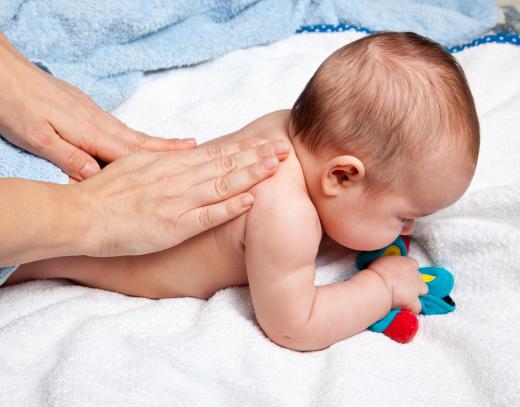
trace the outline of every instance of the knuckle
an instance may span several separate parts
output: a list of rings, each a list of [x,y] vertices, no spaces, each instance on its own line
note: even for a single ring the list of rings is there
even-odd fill
[[[217,160],[219,168],[225,172],[226,173],[233,171],[236,167],[236,161],[234,157],[230,156],[223,156],[225,157],[221,157],[218,161]]]
[[[35,136],[30,138],[29,143],[30,146],[39,150],[42,151],[48,148],[53,142],[56,136],[56,134],[50,131],[36,131]]]
[[[216,192],[219,197],[225,197],[228,193],[230,189],[230,185],[229,178],[225,176],[224,177],[220,177],[216,179],[214,183]]]
[[[134,131],[134,135],[138,146],[144,146],[147,144],[148,140],[148,138],[146,134],[142,132],[136,131]]]
[[[262,163],[260,162],[255,164],[250,167],[250,174],[252,179],[261,179],[266,174],[266,170],[264,168]]]
[[[201,225],[205,228],[210,228],[213,224],[213,219],[210,210],[207,208],[202,208],[200,212],[199,213],[199,221]]]
[[[213,159],[221,157],[223,154],[223,150],[221,146],[217,144],[215,144],[207,146],[206,151],[207,154],[210,159]]]
[[[227,215],[230,218],[234,216],[235,214],[235,207],[232,202],[227,202],[225,206]]]
[[[256,147],[268,141],[263,140],[259,138],[254,137],[247,139],[243,140],[238,143],[239,150],[244,151],[244,150],[248,150]]]
[[[273,145],[269,143],[269,144],[262,145],[262,147],[257,150],[258,152],[259,159],[268,158],[275,155],[275,148]]]

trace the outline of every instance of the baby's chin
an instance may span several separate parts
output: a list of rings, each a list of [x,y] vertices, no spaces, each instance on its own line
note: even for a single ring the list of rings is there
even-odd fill
[[[387,241],[377,240],[362,240],[354,238],[350,238],[345,236],[335,236],[327,233],[330,238],[340,245],[351,250],[358,251],[373,251],[381,249],[387,246],[393,242],[396,237],[391,240]]]

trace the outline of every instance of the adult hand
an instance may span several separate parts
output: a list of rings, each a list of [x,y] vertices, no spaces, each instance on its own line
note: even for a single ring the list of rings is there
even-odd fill
[[[76,180],[85,180],[101,170],[93,156],[108,162],[137,151],[158,151],[179,150],[192,148],[196,145],[193,139],[178,140],[174,139],[170,140],[150,136],[131,129],[110,114],[102,110],[86,95],[78,89],[69,84],[46,73],[25,59],[15,48],[11,46],[5,37],[0,32],[0,134],[12,143],[35,154],[51,161]]]
[[[253,204],[253,196],[249,193],[236,195],[275,173],[280,160],[285,159],[289,152],[289,143],[283,140],[266,143],[256,138],[228,144],[218,143],[201,146],[191,150],[163,153],[137,153],[117,160],[106,167],[96,176],[70,187],[76,189],[83,199],[80,207],[89,208],[87,223],[90,227],[83,241],[85,245],[81,253],[93,256],[111,256],[143,254],[162,250],[176,245],[187,239],[244,213]]]

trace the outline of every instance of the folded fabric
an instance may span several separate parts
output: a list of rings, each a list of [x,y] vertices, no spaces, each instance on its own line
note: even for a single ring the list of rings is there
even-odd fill
[[[302,25],[346,22],[367,27],[374,30],[414,31],[430,37],[448,46],[468,41],[484,33],[496,23],[497,10],[495,0],[462,0],[456,1],[422,0],[409,1],[395,0],[362,1],[354,0],[228,0],[156,0],[152,1],[136,0],[104,1],[90,0],[79,1],[59,0],[4,0],[0,9],[0,30],[28,57],[39,62],[55,75],[81,88],[107,110],[119,105],[134,91],[143,72],[196,64],[216,57],[232,50],[272,42],[291,35]]]

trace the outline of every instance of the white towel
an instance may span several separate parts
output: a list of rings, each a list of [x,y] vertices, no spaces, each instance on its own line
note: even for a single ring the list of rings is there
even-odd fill
[[[411,344],[400,345],[380,334],[365,332],[318,352],[300,353],[278,347],[268,340],[254,321],[248,288],[230,288],[219,292],[207,301],[192,299],[147,300],[73,285],[62,280],[32,282],[0,289],[0,405],[4,406],[187,406],[340,406],[520,406],[520,234],[520,47],[491,43],[455,54],[465,69],[477,103],[482,129],[482,148],[477,174],[466,196],[454,206],[419,222],[415,236],[435,262],[453,271],[456,283],[452,296],[457,303],[457,310],[449,315],[420,317],[420,331]],[[196,136],[200,142],[236,129],[263,114],[276,109],[290,107],[315,68],[334,49],[362,36],[357,32],[337,34],[304,34],[267,46],[238,51],[196,67],[153,74],[145,78],[134,96],[114,112],[131,126],[155,134],[176,137]],[[345,276],[352,268],[353,258],[342,249],[332,248],[319,257],[317,283],[325,283]],[[412,245],[411,255],[421,252],[417,244]],[[425,255],[418,256],[424,264],[428,261]]]

